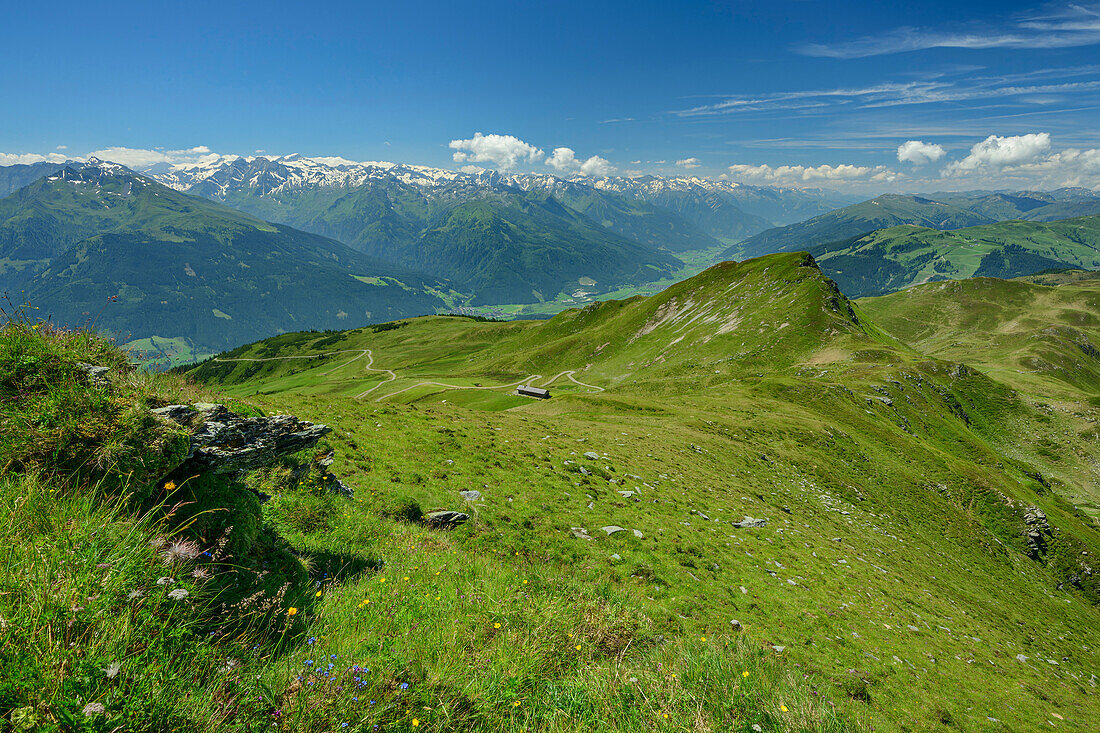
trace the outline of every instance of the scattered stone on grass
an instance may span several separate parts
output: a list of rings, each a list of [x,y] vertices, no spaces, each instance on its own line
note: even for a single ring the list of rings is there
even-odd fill
[[[424,515],[424,522],[430,526],[442,528],[451,528],[459,525],[469,520],[470,515],[465,513],[449,510],[436,510],[428,513]]]
[[[740,522],[734,522],[732,526],[739,528],[757,528],[765,526],[768,520],[764,519],[755,518],[746,515]]]

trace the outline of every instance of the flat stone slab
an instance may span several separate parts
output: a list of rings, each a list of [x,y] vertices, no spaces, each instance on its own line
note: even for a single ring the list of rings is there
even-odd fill
[[[587,529],[580,527],[571,527],[570,530],[571,533],[574,538],[586,540],[591,540],[592,538],[588,533]]]
[[[734,522],[732,526],[739,528],[757,528],[765,526],[767,523],[767,519],[760,519],[746,516],[739,522]]]
[[[476,490],[467,490],[465,491],[459,491],[460,495],[468,502],[473,502],[477,501],[481,499],[481,493]]]
[[[465,513],[448,510],[441,510],[428,513],[424,515],[424,522],[431,526],[447,528],[456,526],[469,520],[470,515]]]
[[[618,526],[614,525],[610,525],[600,528],[604,531],[609,535],[611,535],[620,532],[626,531],[625,528]]]
[[[601,456],[597,453],[592,451],[588,451],[583,454],[586,459],[593,460],[598,460]]]

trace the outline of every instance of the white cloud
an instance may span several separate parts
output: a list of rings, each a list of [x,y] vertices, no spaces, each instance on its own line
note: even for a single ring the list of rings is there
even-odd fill
[[[466,165],[459,168],[460,172],[468,174],[475,174],[473,175],[484,173],[486,169],[473,165]]]
[[[546,161],[547,165],[561,172],[570,172],[580,165],[575,156],[575,151],[566,147],[559,147],[554,149],[549,157]]]
[[[545,156],[543,151],[511,135],[487,134],[476,132],[473,138],[463,140],[457,139],[450,142],[449,147],[457,151],[452,155],[455,162],[490,163],[502,170],[511,170],[522,161],[534,162]]]
[[[846,181],[894,182],[899,175],[883,166],[862,166],[847,164],[832,165],[826,164],[817,166],[785,165],[774,167],[766,164],[756,165],[736,164],[728,167],[731,177],[736,179],[772,183],[788,184],[805,183],[822,183]]]
[[[21,165],[28,165],[41,162],[62,163],[73,158],[56,153],[41,154],[33,153],[0,153],[0,166]]]
[[[606,176],[611,174],[615,169],[608,160],[596,155],[590,157],[582,161],[576,158],[575,150],[565,147],[559,147],[554,149],[546,161],[547,165],[564,174],[575,173],[585,176]]]
[[[160,163],[175,164],[199,162],[204,157],[212,154],[208,146],[197,146],[187,149],[177,150],[145,149],[116,146],[94,151],[89,153],[87,157],[95,157],[99,159],[124,165],[131,168],[146,168]]]
[[[594,155],[585,160],[580,166],[579,172],[583,175],[588,176],[607,176],[614,172],[615,168],[611,165],[609,161],[599,156]]]
[[[1032,179],[1037,179],[1047,186],[1074,186],[1095,187],[1100,186],[1100,149],[1091,149],[1085,150],[1070,148],[1034,161],[1028,162],[1017,166],[1016,171]]]
[[[695,157],[689,157],[681,160],[677,160],[675,164],[679,167],[687,169],[693,169],[701,166],[701,161]]]
[[[901,162],[908,162],[917,165],[922,165],[942,159],[946,154],[945,149],[939,145],[916,140],[910,140],[897,147],[897,159]]]
[[[69,147],[66,145],[58,145],[57,147],[56,145],[56,150],[65,150]]]
[[[1057,152],[1051,152],[1051,139],[1049,133],[1033,133],[1025,135],[1002,137],[992,135],[973,146],[965,158],[948,164],[940,175],[944,177],[965,178],[968,184],[988,188],[1026,187],[1031,188],[1054,188],[1068,186],[1100,188],[1100,149],[1067,148]]]
[[[1024,135],[1003,137],[992,135],[972,147],[969,155],[960,161],[954,161],[947,166],[946,173],[952,175],[983,169],[1000,169],[1034,161],[1048,152],[1051,146],[1050,134],[1046,133],[1031,133]]]

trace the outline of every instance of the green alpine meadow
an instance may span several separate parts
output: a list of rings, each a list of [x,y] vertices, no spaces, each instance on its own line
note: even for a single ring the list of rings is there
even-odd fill
[[[0,18],[0,733],[1095,733],[1100,730],[1100,75],[1100,0],[631,2],[625,0],[156,3],[14,3]]]

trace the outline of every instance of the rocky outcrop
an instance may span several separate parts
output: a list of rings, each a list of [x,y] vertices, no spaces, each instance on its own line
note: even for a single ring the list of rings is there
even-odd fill
[[[1035,506],[1030,506],[1025,511],[1023,516],[1025,539],[1028,546],[1028,556],[1033,559],[1040,559],[1046,552],[1052,533],[1047,517],[1041,509]]]
[[[347,498],[353,498],[353,490],[345,484],[329,470],[335,459],[335,451],[330,450],[329,452],[315,461],[323,487],[328,490],[346,497]]]
[[[111,370],[107,367],[94,365],[82,362],[77,362],[76,365],[85,372],[88,383],[93,386],[106,388],[110,386],[110,381],[108,375]]]
[[[447,510],[431,511],[424,515],[423,521],[430,526],[441,528],[452,528],[469,520],[470,515],[465,513]]]
[[[191,433],[190,445],[187,457],[177,470],[188,472],[234,473],[249,471],[270,463],[279,458],[314,446],[320,438],[331,431],[329,427],[304,421],[290,415],[278,415],[270,417],[244,417],[219,404],[197,403],[193,405],[172,405],[154,409],[153,414],[187,427]]]

